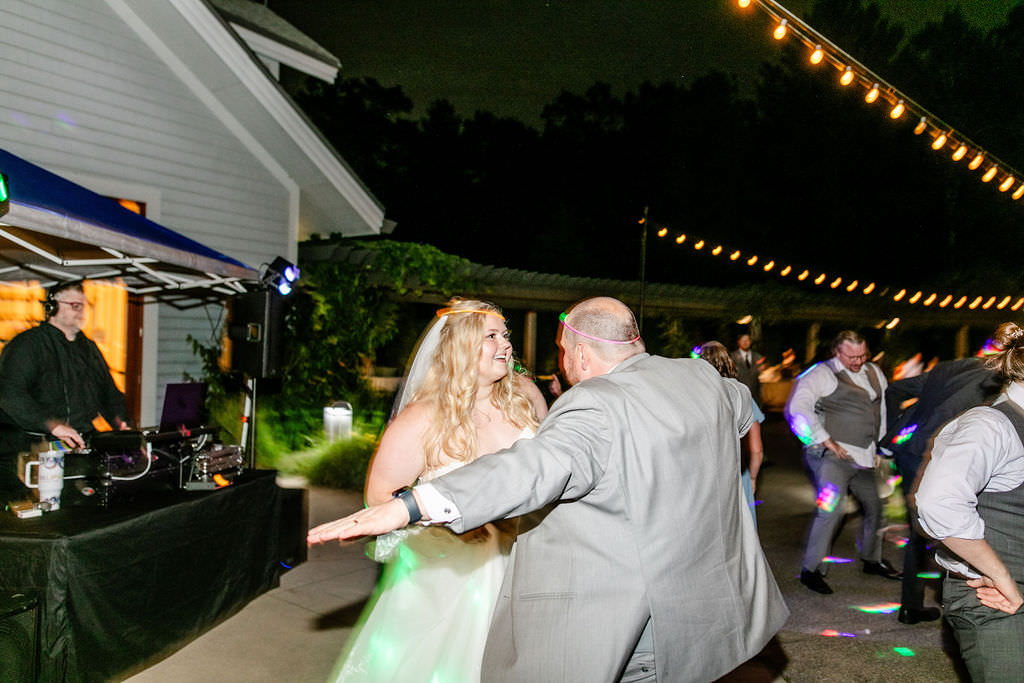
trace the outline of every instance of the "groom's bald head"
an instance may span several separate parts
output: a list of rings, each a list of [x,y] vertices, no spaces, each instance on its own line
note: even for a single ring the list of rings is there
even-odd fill
[[[574,383],[592,376],[603,374],[623,360],[645,350],[635,318],[631,310],[619,300],[608,297],[594,297],[575,304],[566,314],[559,342],[562,349],[563,370],[570,381]]]

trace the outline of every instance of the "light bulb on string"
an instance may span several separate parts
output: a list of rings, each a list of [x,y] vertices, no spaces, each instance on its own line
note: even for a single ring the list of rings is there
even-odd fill
[[[819,285],[823,283],[826,278],[827,277],[825,273],[822,273],[814,280],[814,284]]]
[[[758,256],[756,255],[752,255],[746,262],[748,266],[752,266],[756,264],[758,260]]]
[[[931,146],[935,150],[939,150],[945,145],[948,138],[945,133],[939,133],[936,137]]]
[[[763,266],[764,271],[767,272],[771,271],[773,269],[775,265],[775,260],[771,260]]]
[[[741,255],[741,254],[740,250],[737,250],[730,254],[730,260],[734,261],[738,260]]]
[[[906,289],[902,289],[894,296],[893,300],[897,302],[901,300],[906,293]]]
[[[994,163],[985,173],[982,177],[981,180],[986,183],[992,180],[995,176],[997,174],[998,168]]]
[[[694,244],[694,246],[695,250],[699,250],[703,248],[705,244],[704,240],[699,240],[698,242]]]
[[[782,40],[786,36],[787,32],[788,20],[783,18],[773,32],[773,37],[777,40]]]
[[[1002,299],[996,308],[1000,310],[1006,307],[1006,306],[1010,301],[1012,297],[1008,295],[1003,299]]]
[[[904,113],[906,108],[902,99],[899,99],[896,104],[890,112],[889,116],[893,119],[899,119]]]
[[[1011,310],[1016,311],[1021,308],[1022,305],[1024,305],[1024,297],[1021,297],[1011,308]]]
[[[784,277],[789,275],[789,274],[792,270],[792,266],[788,265],[787,265],[779,272],[780,276]]]
[[[953,304],[954,308],[958,309],[962,307],[967,300],[967,295],[963,295],[957,302]]]
[[[852,292],[857,288],[859,281],[857,280],[853,280],[848,286],[847,284],[846,291],[848,292]]]
[[[912,304],[916,304],[919,299],[921,298],[923,293],[920,291],[918,291],[908,299],[908,303]]]
[[[891,330],[897,326],[900,322],[900,317],[895,317],[885,325],[885,329]]]
[[[686,239],[686,235],[684,234],[680,234],[675,238],[675,242],[678,244],[682,244]]]
[[[744,9],[750,6],[751,2],[751,0],[738,0],[737,5],[742,9]]]
[[[878,98],[880,93],[879,89],[879,85],[876,81],[869,90],[865,96],[865,102],[870,103],[868,104],[875,102]]]
[[[842,283],[842,278],[838,276],[835,280],[830,283],[830,288],[835,289]]]
[[[871,282],[873,283],[868,284],[863,291],[863,295],[867,295],[874,291],[875,287],[875,283]]]
[[[924,306],[929,306],[934,302],[937,297],[937,293],[933,293],[928,297],[927,297],[923,303]]]
[[[663,227],[659,229],[657,233],[656,233],[658,237],[664,237],[667,235],[668,231],[667,227]]]
[[[824,52],[821,45],[819,44],[815,46],[815,47],[809,59],[810,63],[816,65],[822,61],[824,57]]]
[[[719,245],[712,249],[711,253],[716,256],[720,254],[724,248],[720,245]]]
[[[984,154],[978,153],[972,160],[967,167],[971,170],[975,170],[980,167],[984,160]]]
[[[969,304],[968,308],[972,310],[976,309],[983,299],[983,297],[979,296],[973,300],[971,304]]]
[[[927,128],[927,121],[926,117],[922,116],[913,131],[915,135],[921,135]]]
[[[968,150],[967,146],[964,144],[960,144],[955,151],[952,156],[952,160],[957,161],[961,160],[966,154]]]
[[[1017,200],[1024,196],[1024,182],[1012,193],[1011,197],[1013,200]]]
[[[855,74],[851,66],[846,66],[842,73],[839,81],[842,86],[847,86],[851,84],[854,80]]]
[[[801,281],[805,280],[809,275],[809,271],[805,269],[799,274],[797,280]]]
[[[982,306],[983,310],[987,310],[993,305],[996,300],[997,297],[993,296],[991,296]]]
[[[945,307],[952,301],[953,297],[952,295],[947,295],[939,304],[940,309]]]
[[[998,188],[1000,192],[1005,192],[1009,190],[1012,186],[1016,179],[1011,175],[1007,175]]]

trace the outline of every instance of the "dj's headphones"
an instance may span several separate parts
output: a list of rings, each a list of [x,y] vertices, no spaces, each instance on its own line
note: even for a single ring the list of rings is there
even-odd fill
[[[48,319],[56,314],[59,308],[59,303],[55,297],[54,287],[47,290],[45,299],[42,301],[44,316]]]

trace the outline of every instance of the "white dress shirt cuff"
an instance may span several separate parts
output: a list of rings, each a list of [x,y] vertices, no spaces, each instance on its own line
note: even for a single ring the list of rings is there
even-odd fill
[[[430,483],[416,485],[415,490],[422,504],[422,513],[429,519],[428,524],[445,524],[461,518],[461,513],[452,501],[446,498]]]

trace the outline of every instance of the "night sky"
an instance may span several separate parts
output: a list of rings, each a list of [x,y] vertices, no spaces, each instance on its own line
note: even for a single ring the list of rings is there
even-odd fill
[[[268,6],[342,60],[341,77],[374,77],[385,85],[400,85],[413,100],[419,114],[433,99],[447,98],[464,117],[480,109],[538,124],[542,107],[564,90],[581,92],[598,80],[611,84],[618,96],[646,80],[688,83],[713,68],[737,75],[743,88],[752,85],[758,64],[777,50],[767,30],[767,17],[761,10],[737,10],[734,0],[374,0],[266,0]],[[882,0],[883,11],[913,33],[929,21],[938,20],[954,0]],[[962,4],[967,21],[985,29],[1001,23],[1008,11],[1022,0],[972,0]],[[798,15],[809,9],[814,0],[791,0],[783,5]]]

